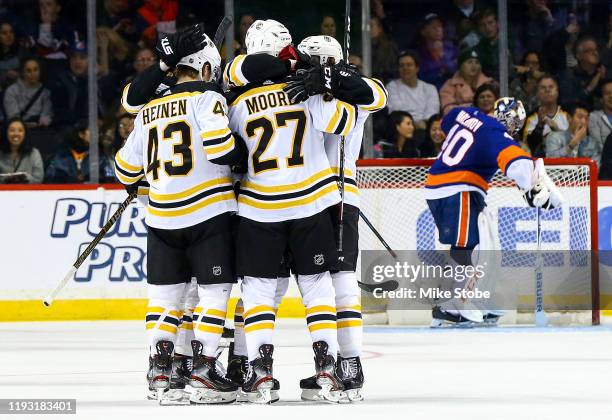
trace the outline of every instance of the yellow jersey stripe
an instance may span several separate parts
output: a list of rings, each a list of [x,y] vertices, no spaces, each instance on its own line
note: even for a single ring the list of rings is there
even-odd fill
[[[203,132],[200,135],[202,139],[210,139],[220,137],[222,137],[232,132],[231,131],[227,126],[226,128],[225,128]]]
[[[137,176],[133,177],[128,177],[122,174],[118,171],[115,171],[115,174],[118,179],[124,184],[132,184],[137,182],[145,175],[141,173]]]
[[[266,92],[282,90],[286,83],[278,83],[276,84],[268,85],[255,88],[249,90],[240,95],[235,99],[234,99],[230,105],[235,105],[240,101],[250,96]]]
[[[333,175],[332,168],[327,168],[315,174],[303,181],[297,183],[274,186],[266,186],[248,182],[246,182],[240,186],[242,189],[246,189],[264,193],[269,193],[288,192],[302,189],[326,177]]]
[[[130,105],[127,101],[127,92],[131,84],[132,83],[128,83],[124,88],[122,94],[122,105],[125,110],[129,113],[133,115],[136,115],[144,105],[144,104],[134,106]]]
[[[152,215],[162,217],[175,217],[190,214],[203,208],[210,205],[223,201],[235,200],[234,192],[229,193],[225,193],[210,197],[190,206],[188,206],[182,209],[163,211],[147,206],[147,211]]]
[[[138,172],[142,170],[144,166],[138,166],[130,164],[124,161],[121,157],[118,151],[115,156],[116,163],[123,169],[127,171],[134,172]]]
[[[233,149],[235,145],[235,140],[233,136],[231,136],[228,140],[221,144],[216,146],[210,146],[208,147],[204,146],[204,148],[207,154],[211,154],[212,155],[221,153],[226,152]]]
[[[365,106],[360,106],[361,108],[369,111],[373,111],[378,110],[384,108],[386,101],[387,96],[384,90],[375,82],[370,81],[366,79],[364,79],[369,86],[374,88],[378,94],[378,100],[373,103],[373,104]]]
[[[334,183],[318,191],[314,194],[308,197],[289,201],[277,202],[265,202],[257,201],[243,195],[239,196],[238,202],[246,205],[260,209],[272,210],[285,209],[298,206],[310,204],[328,194],[338,191],[337,185]]]
[[[218,178],[211,180],[205,182],[190,188],[184,191],[176,193],[168,194],[160,194],[150,191],[150,198],[156,201],[170,201],[179,199],[186,198],[205,189],[212,187],[226,185],[232,185],[232,179],[228,177]]]
[[[230,69],[230,80],[234,85],[239,86],[243,86],[245,83],[242,82],[239,78],[236,72],[238,66],[246,57],[246,55],[240,55],[235,58],[231,64]]]
[[[346,176],[353,177],[354,175],[352,171],[348,168],[345,167],[344,171],[345,175]],[[340,169],[341,168],[333,166],[335,167],[331,167],[331,168],[334,173],[334,174],[339,175],[340,171]]]
[[[334,129],[338,123],[338,121],[340,118],[342,114],[341,105],[340,106],[340,101],[337,101],[336,106],[336,111],[330,121],[326,127],[325,132],[332,133],[335,131]]]

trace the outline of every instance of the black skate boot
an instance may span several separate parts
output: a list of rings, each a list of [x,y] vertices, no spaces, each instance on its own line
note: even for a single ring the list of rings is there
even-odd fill
[[[324,400],[332,402],[337,402],[346,397],[343,392],[343,386],[342,381],[337,372],[336,363],[333,356],[328,354],[328,344],[324,341],[320,341],[313,343],[314,357],[316,373],[315,378],[316,383],[321,389],[319,392],[319,400]]]
[[[347,358],[339,358],[339,362],[337,366],[338,373],[343,383],[344,391],[349,402],[362,401],[364,397],[361,395],[361,391],[364,381],[364,377],[361,362],[359,357],[351,357]]]
[[[170,387],[170,381],[172,369],[172,353],[174,349],[173,343],[169,341],[163,340],[156,343],[156,354],[149,358],[149,370],[147,376],[149,383],[149,394],[155,393],[154,394],[159,402],[162,403],[163,395]]]
[[[449,328],[447,327],[456,328],[473,328],[476,323],[464,317],[459,314],[452,314],[437,306],[432,309],[432,321],[431,328]]]
[[[301,389],[301,399],[305,401],[316,401],[320,400],[319,394],[322,388],[317,384],[316,379],[316,375],[312,376],[304,379],[301,379],[299,384]]]
[[[190,384],[194,388],[189,401],[194,404],[223,404],[235,402],[238,386],[230,380],[226,378],[217,371],[217,358],[213,357],[208,357],[202,354],[203,346],[201,342],[193,339],[192,343],[193,355],[194,353]]]
[[[274,387],[273,370],[273,354],[274,346],[270,344],[265,344],[259,347],[259,357],[250,362],[249,370],[242,388],[243,391],[246,395],[249,402],[262,404],[275,402],[272,396],[272,391]]]

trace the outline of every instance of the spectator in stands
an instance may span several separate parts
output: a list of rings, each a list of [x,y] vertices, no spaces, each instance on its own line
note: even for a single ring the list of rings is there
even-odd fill
[[[246,44],[245,39],[248,29],[256,19],[250,14],[245,14],[241,16],[237,41],[238,41],[237,52],[235,55],[236,56],[240,54],[246,54]]]
[[[58,74],[50,87],[53,104],[55,112],[55,120],[58,125],[71,125],[81,119],[87,119],[88,113],[88,95],[87,78],[88,66],[87,49],[85,43],[80,42],[72,46],[69,55],[69,69]]]
[[[26,51],[17,44],[13,27],[11,23],[5,22],[0,24],[0,87],[4,88],[14,82],[18,79],[21,65],[21,61],[26,56]]]
[[[440,91],[440,100],[443,114],[458,106],[470,106],[473,102],[475,90],[483,84],[492,82],[492,79],[486,76],[482,73],[478,55],[475,50],[466,50],[459,55],[459,70],[443,86]]]
[[[420,47],[418,51],[420,65],[419,78],[425,82],[433,84],[438,90],[453,74],[457,68],[457,48],[448,40],[444,39],[444,30],[441,20],[437,14],[431,13],[425,16],[423,26],[420,33],[421,37]]]
[[[98,8],[97,19],[97,27],[104,27],[111,28],[117,34],[125,40],[136,43],[144,27],[140,27],[137,23],[137,16],[134,8],[130,1],[122,0],[105,0],[99,3],[100,7]]]
[[[479,40],[476,30],[476,26],[473,17],[478,11],[483,9],[484,5],[484,1],[466,0],[452,0],[452,3],[444,6],[441,12],[445,22],[445,31],[447,32],[449,40],[463,49],[475,47]]]
[[[589,118],[589,127],[588,125],[589,138],[603,149],[603,145],[612,131],[612,79],[607,79],[602,85],[602,109],[591,112]]]
[[[104,153],[107,157],[111,165],[114,167],[114,158],[116,153],[123,145],[132,131],[133,129],[135,116],[125,113],[118,117],[117,123],[112,125],[109,129],[104,131],[105,136],[100,133],[100,139]]]
[[[577,61],[575,54],[575,48],[581,29],[574,14],[569,14],[566,18],[560,19],[559,22],[567,22],[565,26],[561,26],[546,38],[542,52],[543,56],[548,67],[557,75],[561,75],[566,69],[576,67]]]
[[[473,104],[484,113],[488,115],[492,113],[494,108],[495,102],[499,97],[499,89],[497,85],[493,83],[485,83],[477,88],[474,95],[474,99]]]
[[[596,40],[589,36],[584,36],[577,41],[575,45],[574,51],[578,64],[575,68],[568,68],[560,75],[559,82],[560,92],[562,101],[570,101],[579,100],[585,102],[588,106],[593,106],[593,102],[594,96],[599,96],[601,84],[606,75],[606,67],[600,62],[600,58]]]
[[[390,112],[400,110],[409,112],[413,117],[417,129],[425,129],[427,119],[433,115],[439,113],[440,107],[439,97],[435,86],[422,81],[417,78],[419,67],[418,57],[413,52],[401,52],[398,60],[399,66],[399,74],[400,78],[393,80],[387,84],[388,98],[388,108]]]
[[[157,58],[154,52],[149,47],[145,47],[138,50],[135,55],[133,62],[133,68],[136,73],[129,78],[131,81],[137,75],[141,73],[146,69],[157,62]]]
[[[483,72],[493,78],[499,78],[499,26],[496,14],[492,9],[487,9],[476,14],[474,18],[477,24],[478,30],[481,37],[480,41],[475,48],[479,56]],[[510,51],[514,50],[513,45],[509,44],[508,61],[509,67],[512,66],[512,58]]]
[[[27,131],[24,122],[18,118],[12,118],[7,123],[7,128],[5,134],[0,142],[0,183],[40,183],[43,181],[44,171],[43,162],[39,151],[31,145],[27,136]]]
[[[556,80],[550,75],[543,75],[538,83],[537,92],[537,96],[540,106],[527,117],[522,133],[523,147],[530,151],[533,156],[538,157],[543,157],[546,155],[545,148],[545,139],[552,131],[566,131],[569,126],[569,119],[567,113],[559,106],[558,101],[559,94]]]
[[[362,60],[360,56],[355,54],[350,54],[348,58],[349,63],[353,65],[358,69],[360,73],[364,73],[363,72]]]
[[[39,0],[39,20],[31,25],[26,30],[29,36],[29,45],[35,47],[35,52],[39,57],[43,57],[47,59],[66,59],[65,52],[70,45],[76,42],[74,25],[61,16],[61,6],[58,0]]]
[[[441,127],[442,117],[440,114],[435,114],[428,119],[427,124],[425,140],[419,148],[421,157],[436,157],[441,151],[442,145],[445,139],[445,135]]]
[[[5,114],[8,119],[20,117],[29,128],[45,127],[51,124],[53,116],[53,109],[49,90],[42,85],[41,80],[41,71],[39,62],[36,58],[25,59],[21,67],[21,77],[12,85],[7,88],[3,99]]]
[[[81,120],[76,123],[74,128],[68,137],[66,143],[63,148],[58,151],[52,159],[46,172],[46,182],[53,183],[81,183],[89,181],[89,155],[90,133],[86,120]],[[114,178],[113,169],[104,153],[99,153],[99,175],[101,183],[108,182],[115,182]]]
[[[414,158],[419,156],[416,142],[414,137],[415,131],[414,120],[408,112],[401,111],[390,112],[386,139],[379,141],[375,147],[375,153],[377,157],[390,158]]]
[[[133,64],[130,56],[130,49],[127,42],[111,29],[107,27],[96,28],[96,32],[98,55],[98,77],[105,77],[114,74],[120,80],[125,78],[128,73],[132,73],[132,68]]]
[[[603,180],[612,180],[612,134],[610,134],[605,141],[602,153],[600,167],[599,178]]]
[[[538,53],[534,51],[528,51],[523,56],[520,65],[514,66],[514,70],[515,76],[510,85],[510,96],[514,97],[522,101],[527,112],[530,112],[538,106],[537,89],[539,79],[544,75],[540,66],[541,61]]]
[[[329,15],[324,15],[320,25],[320,31],[321,35],[327,35],[335,38],[336,36],[336,22],[333,16]]]
[[[552,33],[562,28],[562,23],[558,14],[553,14],[547,4],[548,0],[527,0],[527,9],[525,21],[513,23],[518,39],[524,50],[543,52],[545,41]]]
[[[385,32],[380,20],[376,17],[372,17],[371,23],[372,59],[372,75],[386,82],[396,75],[396,70],[398,51],[397,45],[389,37]]]
[[[145,27],[141,34],[140,41],[146,46],[153,48],[157,42],[158,34],[166,34],[176,32],[176,19],[178,14],[179,4],[179,0],[144,0],[142,5],[138,10],[138,16],[139,26],[145,25]]]
[[[592,140],[588,135],[588,129],[589,111],[586,104],[577,103],[571,106],[569,113],[570,119],[568,129],[563,131],[555,131],[546,136],[546,157],[585,157],[590,158],[599,164],[601,156],[603,145]]]

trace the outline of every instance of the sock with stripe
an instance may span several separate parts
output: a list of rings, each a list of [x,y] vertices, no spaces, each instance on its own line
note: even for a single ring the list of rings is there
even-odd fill
[[[249,277],[245,276],[242,282],[242,300],[244,304],[244,328],[249,361],[252,361],[259,357],[259,349],[261,345],[273,343],[273,336],[275,321],[274,301],[277,284],[277,279]]]
[[[238,299],[234,313],[234,354],[238,356],[247,356],[247,352],[246,341],[244,330],[244,321],[243,316],[244,312],[244,308],[242,299]]]
[[[342,271],[331,275],[334,289],[337,314],[337,337],[341,356],[345,358],[352,357],[361,357],[363,330],[360,298],[361,294],[357,282],[356,272],[350,272]]]
[[[156,344],[162,340],[167,340],[175,343],[180,323],[180,312],[179,308],[181,299],[185,289],[185,283],[172,285],[157,285],[147,284],[147,290],[149,299],[146,317],[146,327],[148,340],[152,355],[156,354]]]
[[[186,285],[185,292],[182,301],[181,306],[183,309],[181,321],[175,346],[175,353],[187,356],[193,356],[191,341],[196,338],[193,332],[193,312],[199,301],[197,283],[193,277],[192,281]]]
[[[221,284],[199,285],[199,293],[200,299],[198,304],[193,313],[193,328],[195,339],[201,342],[203,346],[203,354],[208,357],[216,357],[217,351],[223,330],[225,322],[227,307],[232,285],[228,283]]]
[[[328,353],[336,359],[338,350],[336,311],[335,298],[331,275],[328,271],[320,274],[310,275],[298,275],[298,284],[302,297],[303,304],[306,308],[306,319],[312,342],[325,341],[328,345]]]

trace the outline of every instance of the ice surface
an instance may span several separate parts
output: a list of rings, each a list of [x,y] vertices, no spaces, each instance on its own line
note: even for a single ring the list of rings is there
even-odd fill
[[[435,331],[427,329],[367,327],[364,339],[365,402],[342,405],[322,403],[306,403],[299,400],[299,379],[313,373],[312,353],[304,320],[280,320],[276,333],[275,376],[281,381],[281,401],[273,406],[234,405],[228,406],[183,406],[163,407],[145,399],[145,374],[148,363],[143,322],[90,322],[14,323],[0,324],[0,398],[77,398],[77,416],[44,416],[45,419],[161,419],[172,420],[195,419],[251,419],[324,420],[335,418],[345,420],[368,418],[377,420],[396,419],[474,420],[535,419],[609,419],[612,412],[612,328],[594,327],[557,329],[513,328],[461,331]]]

